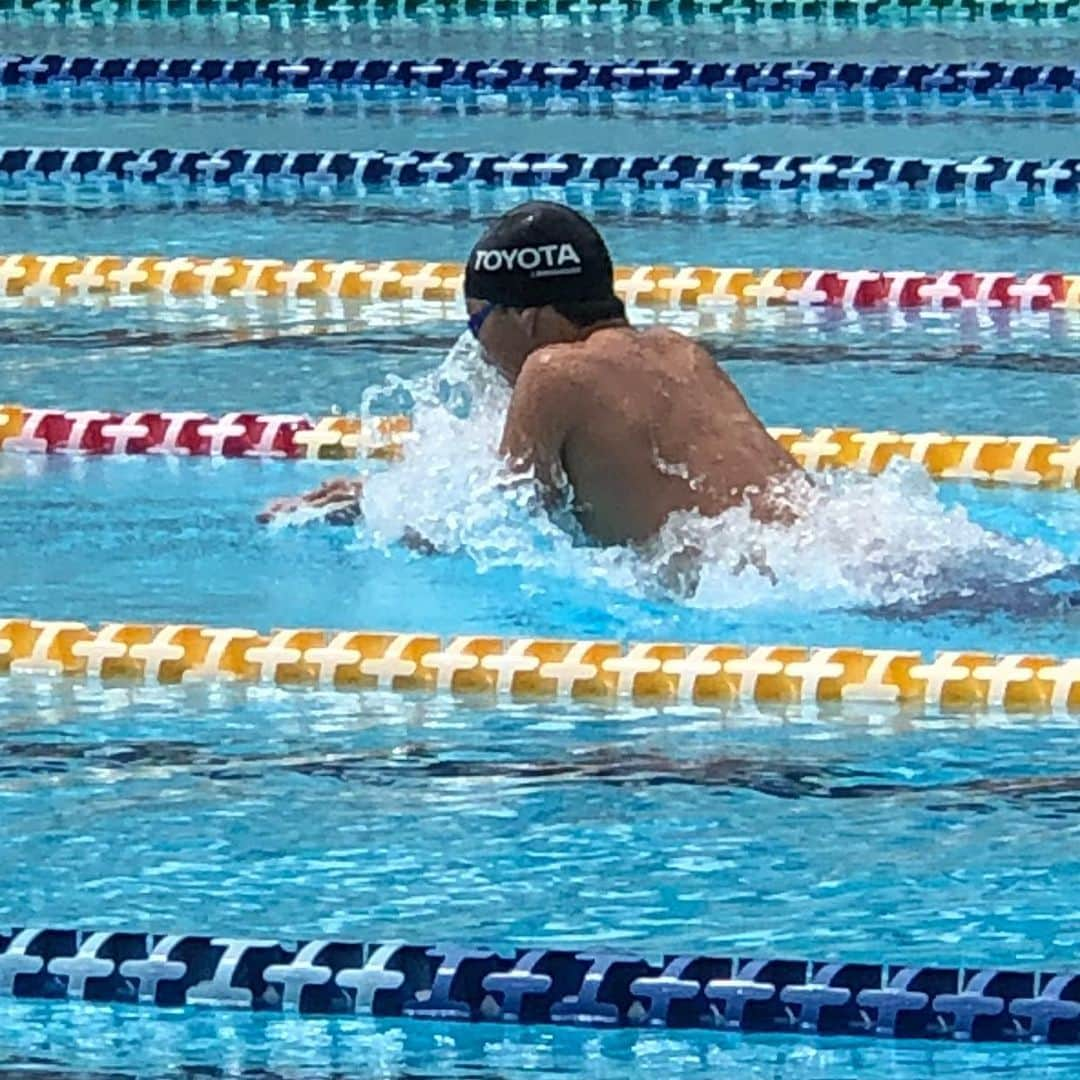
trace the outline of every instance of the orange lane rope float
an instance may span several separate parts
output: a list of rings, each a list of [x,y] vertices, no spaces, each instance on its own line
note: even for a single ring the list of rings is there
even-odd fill
[[[215,299],[347,300],[357,302],[427,301],[454,302],[460,300],[464,268],[457,262],[413,260],[373,261],[223,257],[217,258],[13,253],[0,255],[0,297],[42,302],[110,295]],[[616,268],[616,292],[630,304],[665,307],[837,307],[857,310],[952,309],[1019,310],[1080,309],[1080,274],[897,270],[889,271],[780,268],[762,269],[645,265]]]
[[[782,645],[750,646],[716,644],[638,643],[464,635],[444,638],[434,634],[284,629],[265,634],[249,628],[106,623],[96,629],[79,622],[0,618],[0,674],[74,677],[154,683],[232,682],[359,691],[370,689],[502,696],[720,705],[735,703],[818,704],[860,702],[945,709],[1068,713],[1080,711],[1080,659],[955,649],[929,656],[910,650]]]

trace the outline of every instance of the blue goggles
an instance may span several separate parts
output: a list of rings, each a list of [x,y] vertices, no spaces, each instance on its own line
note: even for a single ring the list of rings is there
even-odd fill
[[[468,329],[474,338],[479,339],[480,332],[485,322],[497,305],[492,302],[487,302],[481,308],[468,317]]]

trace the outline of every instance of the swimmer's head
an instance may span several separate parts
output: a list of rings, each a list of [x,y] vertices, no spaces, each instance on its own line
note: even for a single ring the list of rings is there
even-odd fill
[[[579,340],[592,325],[626,318],[623,303],[615,296],[613,261],[597,230],[583,216],[562,205],[542,200],[522,204],[507,212],[485,231],[469,256],[465,278],[465,293],[471,329],[483,347],[485,357],[513,384],[527,357],[538,348]]]

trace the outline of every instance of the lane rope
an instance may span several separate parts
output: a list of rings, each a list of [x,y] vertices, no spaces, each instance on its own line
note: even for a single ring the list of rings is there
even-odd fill
[[[75,94],[81,99],[102,98],[112,104],[197,98],[252,101],[300,95],[315,103],[344,103],[437,97],[452,102],[483,99],[485,105],[539,104],[569,98],[589,107],[617,101],[663,101],[689,105],[715,103],[737,108],[773,108],[793,100],[868,107],[962,104],[966,101],[994,101],[1004,106],[1073,109],[1080,103],[1080,67],[1058,64],[1022,64],[997,61],[892,63],[811,61],[640,60],[417,58],[336,59],[325,57],[269,58],[218,58],[104,57],[49,54],[0,57],[0,98],[21,91],[41,91],[47,99]]]
[[[499,948],[345,940],[89,931],[17,927],[0,932],[0,998],[43,998],[170,1008],[195,1007],[265,1011],[295,1015],[354,1014],[422,1020],[643,1028],[688,1028],[810,1036],[835,1035],[933,1040],[1074,1043],[1080,1040],[1080,974],[988,967],[830,961],[685,954],[662,957],[628,948],[618,952],[537,947]]]
[[[461,151],[275,151],[240,149],[0,147],[0,192],[25,192],[51,186],[134,196],[146,191],[230,193],[237,196],[344,196],[405,187],[432,191],[553,188],[576,196],[663,194],[709,201],[772,194],[955,197],[991,196],[1013,200],[1033,198],[1049,203],[1080,193],[1080,157],[1025,159],[986,154],[970,159],[903,157],[840,154],[808,155],[749,154],[733,157],[688,154],[630,155],[530,152],[503,154]]]
[[[270,298],[292,301],[327,299],[360,302],[460,302],[465,268],[459,262],[404,260],[387,261],[300,259],[293,262],[272,258],[92,255],[0,253],[0,298],[46,303],[103,296],[188,297],[211,301],[228,298],[252,302]],[[764,269],[644,265],[615,268],[615,290],[628,304],[670,308],[783,307],[805,308],[830,307],[857,310],[921,310],[1039,311],[1080,309],[1080,274],[1045,272],[1024,275],[1002,271],[838,270],[783,268]]]
[[[268,29],[322,23],[339,26],[358,19],[379,26],[388,20],[465,21],[479,16],[489,26],[503,24],[519,25],[561,18],[575,24],[616,27],[653,26],[659,21],[690,27],[716,19],[735,25],[764,21],[873,24],[920,23],[927,21],[1005,21],[1015,24],[1068,21],[1080,15],[1080,6],[1073,0],[332,0],[309,0],[302,6],[293,0],[222,0],[197,6],[193,0],[51,0],[1,0],[0,17],[18,24],[66,21],[84,25],[93,21],[110,27],[120,21],[160,23],[177,18]]]
[[[335,415],[312,419],[302,415],[233,412],[216,417],[197,411],[143,411],[122,413],[94,410],[27,409],[17,405],[0,405],[0,450],[7,453],[97,455],[147,455],[308,459],[332,459],[398,456],[412,423],[406,415],[365,418]]]
[[[398,458],[411,434],[411,419],[406,415],[367,417],[336,415],[313,418],[295,414],[232,412],[217,417],[197,411],[140,411],[125,413],[96,410],[29,409],[18,405],[0,405],[0,451],[8,453],[78,455],[158,455],[204,457],[310,459]],[[820,428],[810,431],[786,427],[769,427],[768,432],[806,469],[847,468],[877,476],[896,459],[912,461],[936,479],[955,479],[991,485],[1075,489],[1080,485],[1080,437],[1068,444],[1042,435],[948,434],[937,432],[901,433],[892,430],[864,431],[852,428]]]
[[[80,622],[0,618],[0,675],[72,677],[168,684],[203,682],[247,683],[351,691],[377,690],[536,699],[582,699],[614,703],[830,705],[857,703],[948,711],[1014,711],[1063,714],[1080,712],[1080,659],[953,649],[928,656],[913,650],[777,645],[758,646],[568,640],[471,635],[282,629],[264,635],[250,628],[112,622],[94,628]]]

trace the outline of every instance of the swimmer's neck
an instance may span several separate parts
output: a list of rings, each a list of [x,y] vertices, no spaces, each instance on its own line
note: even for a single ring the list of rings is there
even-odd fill
[[[584,341],[593,334],[602,330],[630,328],[629,320],[624,316],[616,316],[611,318],[598,321],[587,326],[578,328],[578,334],[575,341]]]

